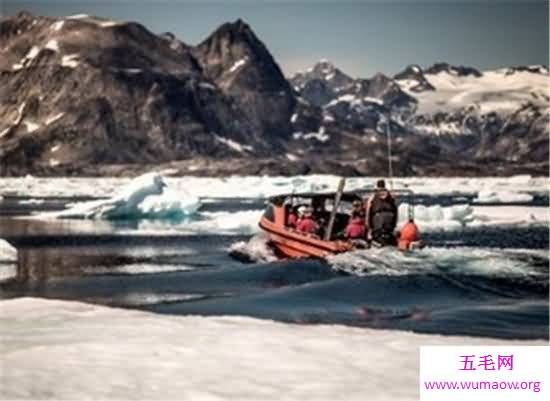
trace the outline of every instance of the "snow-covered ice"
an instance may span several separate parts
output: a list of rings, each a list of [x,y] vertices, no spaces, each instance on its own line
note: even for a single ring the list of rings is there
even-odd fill
[[[544,341],[513,341],[454,336],[422,335],[399,331],[364,329],[332,325],[293,325],[242,317],[209,317],[157,315],[141,311],[116,309],[74,302],[28,298],[0,301],[2,317],[2,339],[0,347],[4,367],[0,395],[2,399],[156,399],[237,399],[364,400],[367,393],[370,400],[418,400],[418,348],[422,345],[544,345]]]
[[[479,191],[477,196],[474,200],[478,203],[530,203],[533,199],[533,195],[527,193],[506,191],[497,191],[489,189]]]

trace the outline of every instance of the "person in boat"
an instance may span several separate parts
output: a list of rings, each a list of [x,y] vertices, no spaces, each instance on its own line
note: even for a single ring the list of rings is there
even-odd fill
[[[353,201],[352,205],[352,209],[350,215],[350,222],[353,217],[357,215],[363,218],[364,220],[365,214],[365,209],[364,205],[362,201],[357,199]]]
[[[358,239],[365,239],[366,229],[365,224],[364,211],[363,213],[359,210],[355,210],[357,211],[353,211],[347,226],[345,230],[345,238],[355,240]]]
[[[297,230],[308,233],[313,234],[317,233],[319,229],[319,226],[315,220],[313,214],[313,207],[306,207],[303,211],[303,216],[299,220],[296,226]]]
[[[298,212],[296,206],[289,206],[289,212],[287,220],[287,224],[289,227],[296,228],[298,221]]]
[[[398,210],[394,199],[391,194],[386,188],[384,180],[378,180],[375,193],[368,199],[366,207],[367,225],[367,237],[377,246],[397,245],[397,241],[394,232],[397,224]]]

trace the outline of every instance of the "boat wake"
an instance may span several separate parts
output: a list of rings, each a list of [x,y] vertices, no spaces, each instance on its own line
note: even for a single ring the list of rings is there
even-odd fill
[[[233,258],[246,263],[254,263],[273,262],[277,260],[277,258],[272,249],[268,244],[268,237],[263,233],[259,233],[250,238],[248,241],[240,241],[233,244],[229,247],[229,253]]]
[[[370,249],[330,256],[326,259],[333,269],[358,276],[377,275],[441,274],[478,275],[496,277],[509,277],[548,276],[548,254],[547,250],[491,249],[462,247],[450,248],[428,248],[411,252],[403,252],[392,248]]]

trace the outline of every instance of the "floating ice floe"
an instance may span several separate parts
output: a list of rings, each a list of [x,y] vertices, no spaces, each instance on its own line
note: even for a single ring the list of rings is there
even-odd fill
[[[463,227],[474,220],[474,210],[469,204],[460,204],[451,206],[443,207],[439,205],[426,206],[417,204],[414,208],[414,219],[421,228],[454,228]],[[398,227],[406,222],[408,218],[408,212],[409,206],[406,202],[399,205],[398,217],[399,215]]]
[[[198,198],[181,191],[176,192],[169,189],[165,190],[166,184],[162,176],[156,173],[148,173],[134,179],[117,195],[109,199],[78,203],[73,205],[69,209],[53,214],[59,218],[94,218],[110,219],[139,218],[161,218],[180,217],[193,214],[198,210],[201,204]]]
[[[503,226],[548,225],[550,224],[550,210],[546,207],[503,206],[474,206],[474,218],[468,226],[492,226],[499,225]]]
[[[493,190],[487,189],[479,191],[477,197],[473,200],[478,203],[528,203],[533,201],[533,195],[526,193],[521,192],[503,191]]]
[[[415,219],[421,233],[439,231],[459,230],[470,227],[503,226],[543,226],[549,224],[549,210],[544,207],[501,206],[475,206],[465,205],[445,206],[436,205],[430,206],[416,205],[415,210]],[[146,220],[140,222],[139,229],[140,234],[155,235],[173,234],[182,235],[254,235],[261,232],[258,224],[264,210],[206,212],[197,213],[196,218],[176,224],[170,219],[152,221]],[[396,229],[399,230],[407,220],[408,216],[406,204],[400,206],[398,223]]]
[[[32,199],[22,200],[18,202],[21,205],[39,205],[44,203],[45,201],[44,199],[40,199],[30,198]]]
[[[309,175],[292,177],[270,176],[233,176],[222,178],[187,176],[166,178],[166,182],[175,190],[183,189],[199,197],[233,198],[237,197],[248,198],[262,198],[283,193],[318,192],[336,191],[340,177],[332,175]],[[393,178],[393,189],[408,189],[419,195],[438,196],[442,195],[463,196],[477,196],[480,190],[490,189],[499,192],[527,193],[548,196],[549,177],[534,177],[523,175],[522,176],[477,178],[459,177],[432,178],[424,177]],[[0,178],[0,187],[8,191],[27,196],[108,196],[121,186],[128,184],[131,179],[125,178],[108,177],[98,178],[72,177],[47,178],[34,177],[23,185],[20,178],[7,178]],[[346,180],[346,190],[355,190],[374,187],[379,177],[351,177]]]
[[[5,240],[0,238],[0,282],[6,281],[15,277],[17,272],[17,267],[18,253],[16,249],[9,243]]]

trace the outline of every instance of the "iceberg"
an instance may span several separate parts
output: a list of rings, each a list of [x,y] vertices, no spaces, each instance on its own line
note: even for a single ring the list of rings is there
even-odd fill
[[[200,200],[196,197],[190,195],[182,190],[176,191],[165,189],[167,186],[162,175],[155,173],[148,173],[134,179],[117,195],[109,199],[77,203],[70,206],[70,208],[55,214],[55,217],[62,218],[116,219],[149,218],[179,218],[194,214],[201,206]]]

